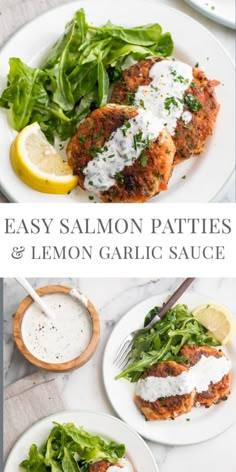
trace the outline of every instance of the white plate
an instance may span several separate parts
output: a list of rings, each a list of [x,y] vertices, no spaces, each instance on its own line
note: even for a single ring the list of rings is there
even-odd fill
[[[223,24],[223,25],[234,29],[236,28],[235,15],[235,0],[185,0],[188,4],[197,10],[205,16],[213,20],[218,23]]]
[[[135,472],[158,472],[158,468],[152,455],[146,443],[128,425],[113,417],[105,414],[88,411],[66,411],[55,414],[44,419],[35,424],[24,433],[13,448],[9,456],[5,465],[4,472],[19,472],[23,470],[19,467],[19,463],[27,457],[30,446],[34,443],[39,446],[43,444],[53,426],[53,421],[61,423],[71,422],[75,423],[78,427],[83,426],[85,430],[98,435],[108,440],[113,440],[119,443],[125,444],[126,448],[126,456],[134,466]]]
[[[232,385],[231,394],[226,402],[221,403],[208,409],[203,408],[193,408],[191,412],[178,418],[174,421],[159,421],[149,422],[145,420],[133,401],[136,384],[130,382],[124,379],[114,380],[119,371],[112,362],[124,337],[130,332],[143,326],[144,317],[150,309],[157,305],[161,306],[167,299],[167,293],[149,298],[133,308],[122,318],[113,331],[109,339],[104,353],[103,370],[104,383],[107,393],[112,405],[119,417],[129,424],[140,434],[147,439],[165,444],[174,445],[192,444],[204,441],[213,437],[221,433],[233,424],[236,420],[235,416],[236,404],[236,380],[235,369],[232,373]],[[199,304],[213,302],[206,297],[189,291],[180,298],[178,303],[186,303],[191,310]],[[236,350],[235,345],[231,344],[225,351],[235,366],[236,364]],[[190,421],[186,421],[189,417]]]
[[[151,202],[207,202],[215,200],[219,201],[226,190],[226,185],[232,176],[235,167],[234,136],[234,66],[226,52],[211,33],[194,20],[178,11],[156,2],[147,2],[143,0],[121,0],[114,2],[107,0],[80,0],[82,1],[67,4],[50,11],[31,22],[13,36],[0,53],[0,91],[6,84],[6,76],[8,72],[8,61],[11,56],[21,57],[23,61],[32,66],[38,65],[43,55],[64,30],[66,22],[70,20],[77,9],[84,7],[89,22],[99,25],[104,24],[109,18],[112,22],[126,26],[132,26],[151,23],[155,21],[160,23],[165,31],[171,31],[175,44],[174,56],[193,65],[198,62],[206,71],[207,77],[220,80],[222,85],[217,88],[217,94],[221,107],[214,134],[207,143],[204,155],[191,159],[180,165],[175,169],[169,185],[169,190],[152,199]],[[88,194],[78,188],[69,195],[48,195],[34,191],[21,182],[12,170],[9,158],[9,148],[15,134],[7,120],[6,110],[0,109],[0,146],[1,150],[0,169],[0,185],[9,200],[19,202],[89,202]]]

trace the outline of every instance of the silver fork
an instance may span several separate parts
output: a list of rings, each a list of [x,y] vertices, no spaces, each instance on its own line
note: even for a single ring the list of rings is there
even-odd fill
[[[156,324],[176,302],[187,289],[194,280],[194,278],[187,278],[179,287],[170,298],[163,306],[161,310],[155,316],[151,322],[144,328],[139,329],[135,330],[126,336],[121,345],[119,349],[113,362],[119,369],[124,369],[130,361],[132,349],[133,342],[136,336],[146,332]]]

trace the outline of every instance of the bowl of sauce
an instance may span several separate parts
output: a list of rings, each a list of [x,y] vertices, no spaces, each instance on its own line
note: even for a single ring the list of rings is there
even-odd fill
[[[47,370],[65,372],[79,367],[86,363],[92,356],[96,349],[99,340],[100,328],[99,318],[96,310],[92,303],[80,292],[77,289],[60,285],[53,285],[40,288],[36,290],[39,296],[43,297],[43,301],[48,305],[53,316],[50,318],[46,316],[29,295],[22,301],[17,310],[14,319],[13,329],[15,341],[19,349],[26,359],[36,366]]]

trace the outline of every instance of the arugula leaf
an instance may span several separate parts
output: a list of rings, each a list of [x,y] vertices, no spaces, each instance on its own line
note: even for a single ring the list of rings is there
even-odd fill
[[[88,29],[88,25],[86,21],[85,13],[83,9],[81,9],[75,13],[75,17],[78,25],[78,32],[80,36],[80,43],[82,44],[85,40],[87,33]]]
[[[150,310],[145,317],[144,323],[144,327],[146,327],[153,319],[158,313],[160,311],[160,307],[156,306]]]
[[[154,55],[159,55],[163,57],[167,57],[171,55],[173,51],[174,45],[172,38],[170,33],[166,33],[162,34],[159,41],[157,45],[153,50]]]
[[[14,128],[19,131],[27,125],[30,121],[33,109],[38,106],[47,106],[49,102],[48,96],[45,90],[45,82],[47,78],[46,74],[42,70],[30,68],[17,58],[12,58],[9,60],[10,70],[8,76],[8,86],[3,93],[1,99],[1,105],[10,107],[11,111],[11,117]]]
[[[80,470],[78,464],[71,453],[69,451],[67,448],[64,448],[64,454],[62,462],[62,468],[63,472],[79,472]]]
[[[58,63],[54,65],[53,71],[55,79],[56,88],[53,94],[53,101],[59,105],[65,111],[73,109],[75,104],[74,98],[72,93],[71,84],[68,77],[67,73],[67,65],[69,62],[70,49],[70,45],[73,39],[74,33],[75,24],[73,22],[73,26],[71,29],[70,33],[67,38],[63,51],[61,55]]]
[[[125,28],[118,26],[114,25],[109,22],[109,24],[105,25],[102,30],[110,36],[114,38],[120,39],[126,43],[143,46],[150,46],[158,42],[160,38],[162,30],[161,26],[158,24],[154,24],[129,28]],[[94,27],[97,31],[102,29]]]
[[[183,362],[183,356],[180,356],[180,350],[184,344],[190,344],[216,346],[220,344],[216,339],[208,335],[207,331],[196,319],[191,313],[186,305],[180,303],[167,312],[151,329],[136,336],[133,344],[130,363],[115,379],[124,378],[132,382],[136,382],[142,374],[150,365],[167,360],[172,360],[179,362]],[[148,312],[145,318],[144,328],[160,310],[160,307],[155,307]]]
[[[114,25],[110,22],[103,26],[97,27],[87,23],[84,10],[80,9],[66,26],[63,34],[48,52],[39,68],[31,68],[17,58],[11,58],[7,86],[0,99],[0,106],[9,109],[12,126],[18,131],[36,120],[51,143],[57,134],[63,140],[69,138],[74,134],[79,123],[94,107],[101,106],[106,103],[110,85],[121,76],[122,71],[136,61],[149,56],[166,56],[172,53],[173,47],[173,42],[169,33],[162,34],[162,27],[158,24],[154,24],[129,28]]]
[[[70,78],[72,82],[73,91],[76,103],[82,98],[89,93],[95,90],[96,86],[97,78],[97,60],[96,63],[92,62],[89,64],[85,64],[73,71]],[[76,78],[74,82],[74,74],[76,74]]]
[[[109,90],[109,77],[107,72],[101,60],[99,58],[98,65],[98,106],[101,107],[107,103],[108,96]]]
[[[125,450],[124,445],[117,445],[117,443],[111,442],[108,444],[102,439],[98,436],[94,436],[87,432],[82,429],[78,429],[74,424],[69,424],[61,426],[64,430],[67,436],[71,437],[78,446],[78,451],[81,459],[88,463],[98,459],[102,460],[103,459],[107,460],[112,463],[116,463],[119,458],[123,457]]]
[[[81,428],[77,428],[73,423],[63,424],[55,423],[43,447],[39,451],[36,445],[32,445],[29,451],[29,457],[19,465],[29,472],[84,472],[88,470],[89,464],[99,460],[105,460],[112,464],[114,464],[125,455],[125,446],[114,442],[107,442],[98,436],[90,434]]]
[[[81,9],[75,13],[74,17],[66,26],[64,34],[63,34],[49,51],[45,58],[42,64],[42,69],[48,69],[53,68],[55,64],[59,62],[61,56],[68,45],[69,40],[70,38],[70,50],[69,48],[70,56],[70,62],[76,60],[78,52],[78,48],[85,40],[88,29],[85,17],[85,13],[83,9]]]
[[[155,55],[151,50],[145,47],[141,46],[126,44],[121,47],[116,49],[112,49],[106,60],[105,59],[106,64],[108,64],[112,66],[115,66],[118,60],[125,57],[130,55],[135,56],[136,59],[141,59],[147,57],[147,55],[150,56]]]
[[[29,450],[29,455],[28,459],[25,460],[19,465],[23,468],[28,472],[47,472],[47,468],[44,461],[44,457],[38,450],[37,446],[34,443]]]
[[[94,37],[92,41],[88,42],[86,46],[85,42],[86,47],[80,48],[79,66],[80,65],[81,65],[97,61],[99,56],[103,60],[108,54],[111,50],[112,42],[111,38],[99,39],[95,41]]]

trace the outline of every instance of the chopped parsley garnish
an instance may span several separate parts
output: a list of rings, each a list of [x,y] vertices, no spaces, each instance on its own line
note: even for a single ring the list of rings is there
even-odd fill
[[[188,129],[189,131],[190,127],[191,126],[186,125],[183,125],[184,130],[185,129]]]
[[[126,122],[125,120],[123,124],[124,128],[122,130],[123,135],[126,136],[127,134],[128,129],[131,128],[131,124],[127,119]]]
[[[89,200],[94,200],[94,197],[93,196],[89,196]]]
[[[100,130],[97,135],[97,139],[100,139],[101,138],[103,134],[103,130]]]
[[[167,148],[165,152],[168,154],[170,154],[171,151],[168,149]]]
[[[165,398],[159,398],[159,402],[160,402],[162,406],[165,406],[166,400]]]
[[[128,92],[126,92],[126,98],[128,105],[133,105],[135,97],[136,96],[132,93]]]
[[[181,177],[183,178],[181,179],[186,179],[186,175],[185,175]]]
[[[191,94],[187,94],[184,98],[184,102],[187,107],[192,111],[197,111],[201,109],[202,109],[202,105],[198,99],[193,95]]]
[[[140,163],[143,168],[147,166],[148,159],[144,152],[144,150],[141,154],[140,159]]]
[[[146,139],[145,146],[145,147],[149,147],[151,143],[151,142],[149,134]]]
[[[174,82],[179,82],[184,84],[188,84],[189,80],[188,82],[188,79],[186,79],[181,75],[177,75],[179,76],[175,77]]]
[[[116,154],[110,154],[112,155],[108,155],[107,158],[110,159],[116,156],[114,155]]]
[[[139,102],[141,107],[145,108],[144,100],[141,99],[140,102]]]
[[[142,143],[143,135],[142,131],[140,131],[140,132],[135,135],[134,134],[133,141],[133,146],[136,151],[137,149],[139,144]]]
[[[165,100],[164,104],[164,108],[170,112],[171,106],[172,104],[175,107],[179,107],[181,102],[182,102],[182,100],[178,98],[176,98],[172,96],[173,97],[167,97]]]
[[[197,62],[194,67],[197,68],[199,67],[199,63]]]
[[[86,139],[86,135],[84,134],[82,134],[78,136],[78,139],[79,143],[83,145],[85,143]]]
[[[100,150],[100,148],[94,144],[92,144],[90,148],[88,150],[88,154],[90,154],[93,158]]]
[[[122,173],[118,172],[116,172],[114,176],[115,179],[121,184],[125,183],[124,182],[124,177]]]

